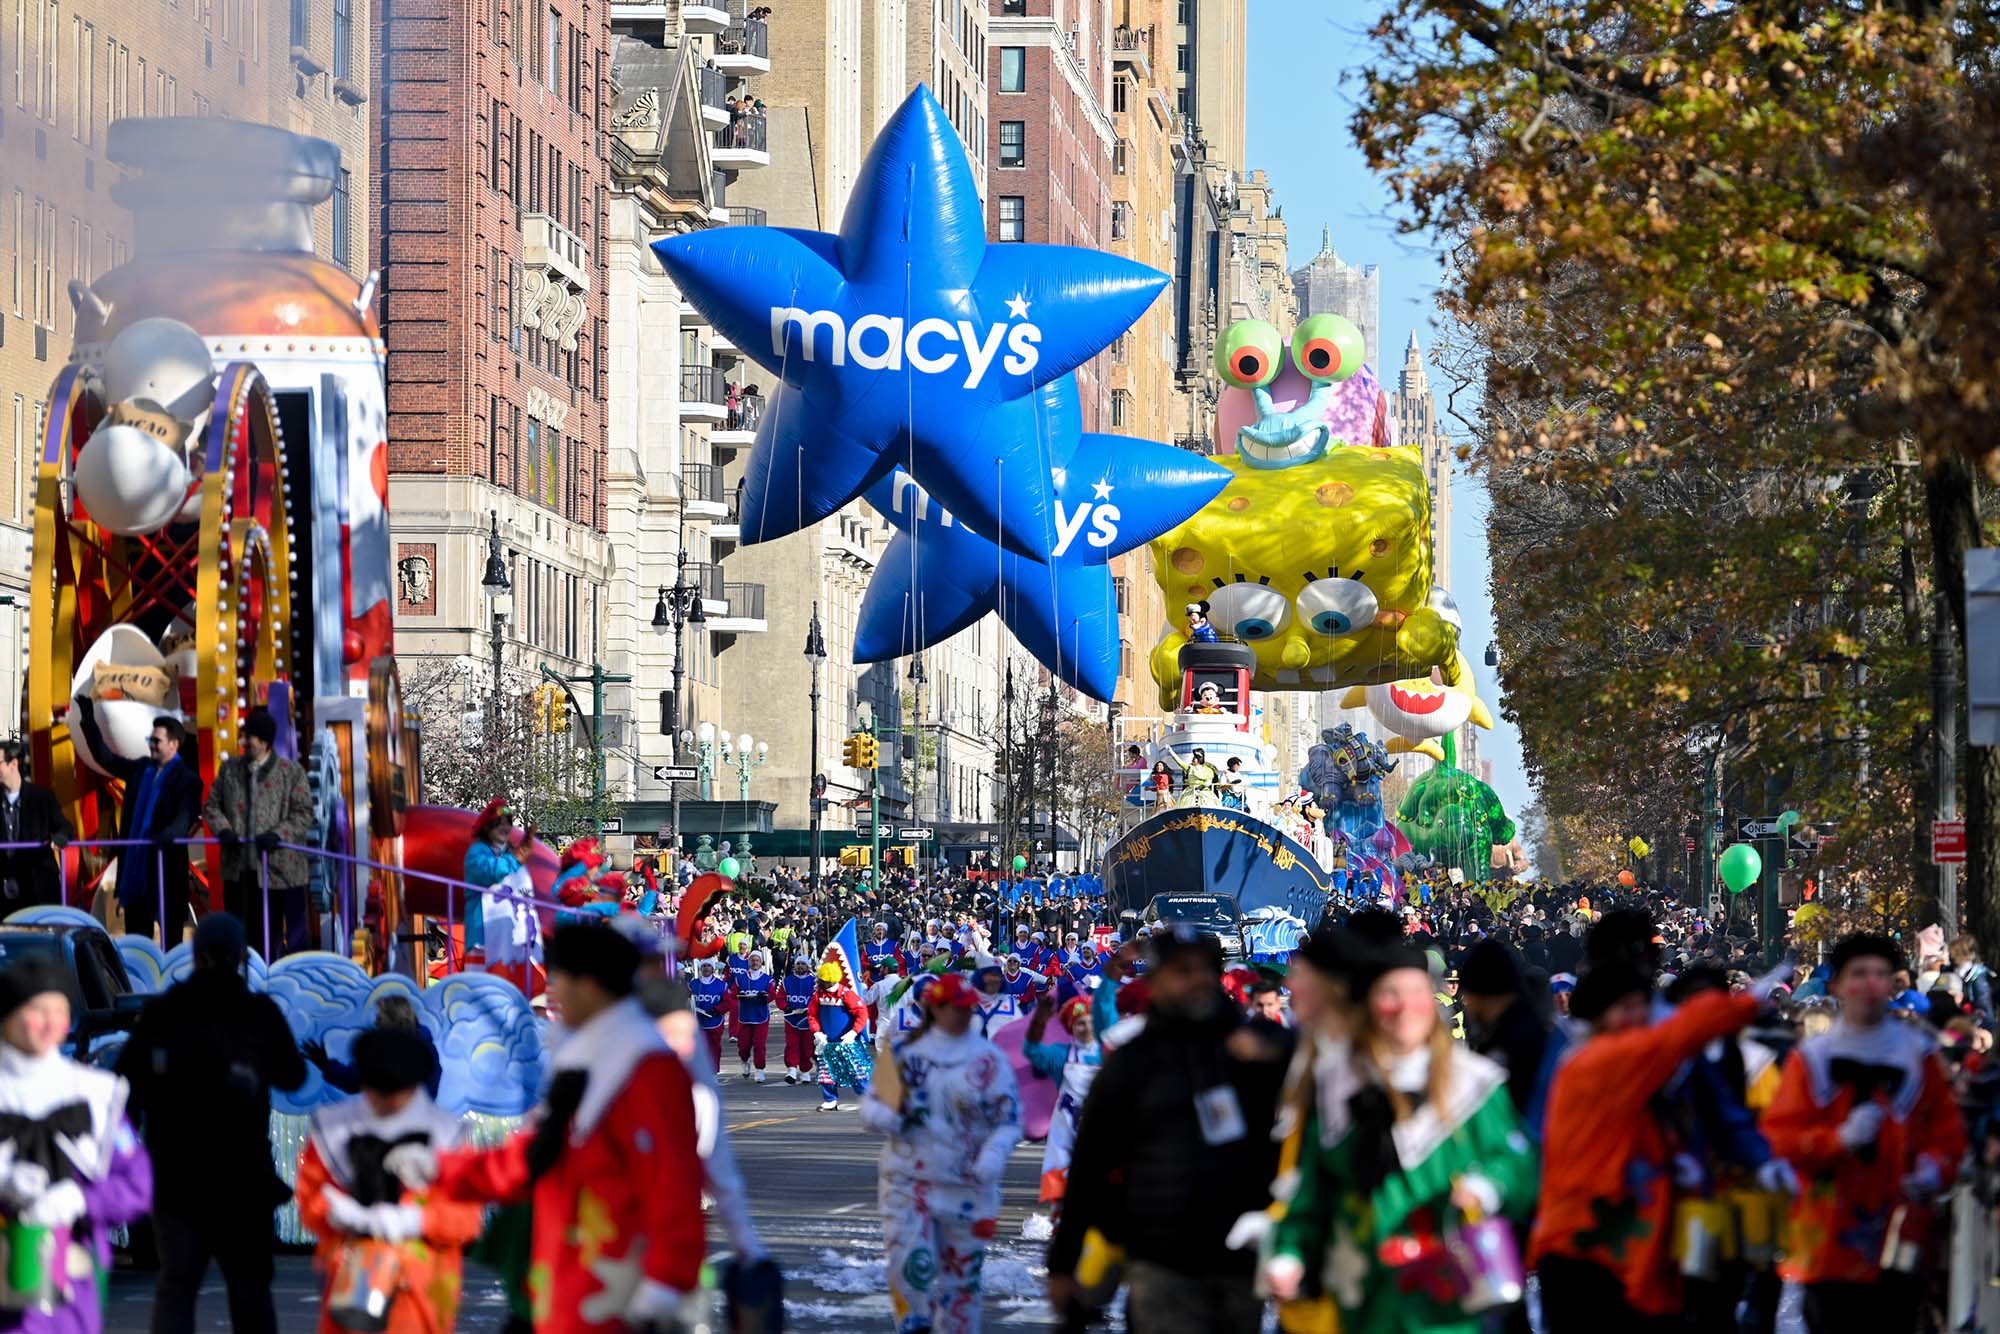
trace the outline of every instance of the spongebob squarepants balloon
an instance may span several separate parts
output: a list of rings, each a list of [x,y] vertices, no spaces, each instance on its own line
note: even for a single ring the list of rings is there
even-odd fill
[[[1235,476],[1195,517],[1151,543],[1154,571],[1174,620],[1180,608],[1205,603],[1208,621],[1221,636],[1245,642],[1256,652],[1255,689],[1314,691],[1427,677],[1435,670],[1449,683],[1459,678],[1456,626],[1428,602],[1433,577],[1429,493],[1419,449],[1389,445],[1386,401],[1374,374],[1362,363],[1366,352],[1358,326],[1339,315],[1319,314],[1304,321],[1288,343],[1261,319],[1238,322],[1217,345],[1216,368],[1230,386],[1217,415],[1228,437],[1218,461]],[[1172,708],[1182,684],[1178,657],[1187,635],[1171,628],[1152,652],[1151,664],[1163,707]]]

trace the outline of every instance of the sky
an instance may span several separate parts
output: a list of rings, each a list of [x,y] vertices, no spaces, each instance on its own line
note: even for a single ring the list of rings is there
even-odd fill
[[[1249,0],[1247,166],[1265,170],[1288,226],[1292,266],[1304,265],[1320,248],[1322,227],[1330,227],[1335,250],[1348,262],[1380,265],[1382,358],[1374,361],[1391,391],[1413,328],[1426,352],[1435,344],[1440,318],[1433,298],[1442,274],[1436,247],[1426,237],[1400,235],[1392,200],[1361,155],[1347,128],[1358,94],[1347,76],[1366,62],[1366,25],[1375,6],[1362,0]],[[1461,472],[1455,479],[1451,588],[1465,620],[1463,648],[1478,678],[1480,696],[1496,714],[1496,730],[1481,736],[1481,756],[1493,760],[1493,787],[1517,821],[1533,797],[1523,769],[1518,731],[1499,717],[1495,671],[1484,664],[1485,648],[1494,641],[1485,527],[1488,501],[1484,483]],[[1455,435],[1467,433],[1440,394],[1438,409]],[[1430,366],[1432,388],[1440,388],[1436,367]]]

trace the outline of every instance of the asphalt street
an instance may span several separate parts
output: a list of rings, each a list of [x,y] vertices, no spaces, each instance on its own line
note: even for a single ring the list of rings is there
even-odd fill
[[[781,1065],[763,1087],[738,1078],[733,1043],[723,1073],[726,1122],[749,1188],[754,1222],[785,1273],[788,1329],[800,1331],[885,1331],[892,1327],[882,1260],[881,1232],[875,1210],[876,1165],[881,1139],[861,1130],[857,1111],[820,1113],[817,1086],[786,1086]],[[985,1263],[987,1329],[1004,1330],[1053,1328],[1042,1294],[1041,1243],[1023,1240],[1022,1223],[1034,1209],[1042,1146],[1037,1144],[1018,1148],[1008,1169],[999,1233]],[[274,1289],[280,1329],[288,1334],[316,1329],[319,1289],[308,1255],[281,1255]],[[106,1329],[136,1334],[147,1329],[154,1274],[122,1269],[113,1275]],[[457,1328],[467,1334],[490,1334],[504,1327],[505,1311],[499,1287],[488,1272],[468,1265],[465,1302]],[[197,1313],[199,1330],[228,1330],[226,1302],[219,1275],[212,1270]],[[728,1243],[711,1218],[710,1256],[725,1255]]]

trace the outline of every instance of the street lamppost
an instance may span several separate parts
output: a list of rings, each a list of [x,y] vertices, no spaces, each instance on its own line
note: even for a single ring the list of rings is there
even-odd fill
[[[652,630],[661,633],[671,631],[674,636],[671,716],[667,721],[668,737],[674,748],[674,760],[679,763],[683,734],[681,725],[685,712],[683,705],[683,682],[685,667],[685,627],[703,628],[707,619],[698,588],[689,585],[686,572],[687,558],[685,543],[680,542],[677,556],[676,582],[671,588],[661,587],[651,622]],[[678,858],[680,835],[680,784],[676,781],[670,783],[671,817],[670,851]]]
[[[922,657],[916,654],[912,658],[909,674],[913,692],[912,725],[915,737],[915,749],[911,760],[910,811],[913,823],[919,828],[923,827],[921,800],[923,777],[922,741],[924,724],[923,705],[923,688],[927,678]],[[920,845],[916,854],[917,864],[921,867],[923,850]]]
[[[489,511],[491,527],[486,562],[481,584],[489,603],[492,670],[492,698],[488,713],[487,735],[496,745],[501,735],[501,713],[504,705],[503,658],[505,628],[511,613],[511,587],[498,528],[497,510]]]
[[[728,745],[727,733],[723,733],[718,741],[718,730],[714,723],[704,722],[693,732],[682,731],[683,743],[693,743],[699,768],[700,793],[703,801],[712,801],[712,779],[717,770],[717,762],[721,753]]]
[[[725,732],[720,741],[721,762],[737,771],[739,782],[739,800],[744,803],[749,801],[750,772],[768,762],[769,742],[756,742],[748,732],[736,738],[733,744]]]
[[[828,657],[816,601],[815,601],[803,655],[809,660],[811,673],[810,702],[809,808],[810,830],[808,885],[816,885],[820,869],[821,839],[821,810],[825,797],[825,782],[818,768],[818,750],[820,707],[820,668]]]

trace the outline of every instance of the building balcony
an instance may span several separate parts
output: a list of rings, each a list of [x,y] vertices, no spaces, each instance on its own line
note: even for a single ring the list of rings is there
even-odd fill
[[[770,160],[767,145],[767,122],[764,113],[738,114],[727,126],[715,131],[711,159],[716,169],[730,171],[767,166]]]
[[[719,129],[728,125],[729,117],[727,102],[726,78],[718,69],[702,65],[695,70],[697,98],[703,122],[711,129]],[[684,7],[683,15],[689,11]]]
[[[1215,454],[1215,446],[1211,437],[1197,434],[1180,434],[1173,439],[1176,447],[1189,452],[1207,456]]]
[[[768,630],[764,601],[765,587],[761,583],[733,582],[723,583],[725,611],[710,615],[708,627],[711,634],[763,633]]]
[[[739,397],[737,404],[727,409],[724,419],[710,431],[710,443],[717,448],[747,448],[754,443],[764,410],[765,404],[761,395]]]
[[[1114,28],[1112,36],[1112,61],[1114,65],[1123,64],[1134,66],[1139,72],[1141,83],[1150,77],[1150,63],[1153,51],[1154,29],[1151,25],[1141,28],[1122,26]]]
[[[681,498],[683,511],[687,517],[695,519],[717,520],[729,517],[729,507],[726,502],[721,468],[711,463],[684,463],[681,468],[682,487]]]
[[[541,267],[555,273],[583,293],[591,289],[585,249],[581,240],[548,214],[528,213],[522,216],[523,244],[523,263],[526,268]]]
[[[730,23],[730,15],[721,0],[683,0],[680,11],[683,28],[690,34],[719,34],[726,31]]]
[[[679,380],[679,411],[682,418],[712,422],[722,421],[726,415],[724,382],[721,373],[712,366],[686,366],[681,369]]]
[[[716,563],[691,561],[684,567],[689,586],[698,589],[704,612],[711,620],[727,611],[728,606],[722,567]]]
[[[768,73],[771,67],[768,55],[768,28],[764,19],[746,17],[730,24],[726,31],[715,39],[713,59],[717,68],[727,75],[748,76]]]
[[[523,269],[520,315],[522,329],[553,339],[564,352],[577,350],[577,333],[587,315],[591,286],[587,253],[580,239],[545,213],[523,214]]]

